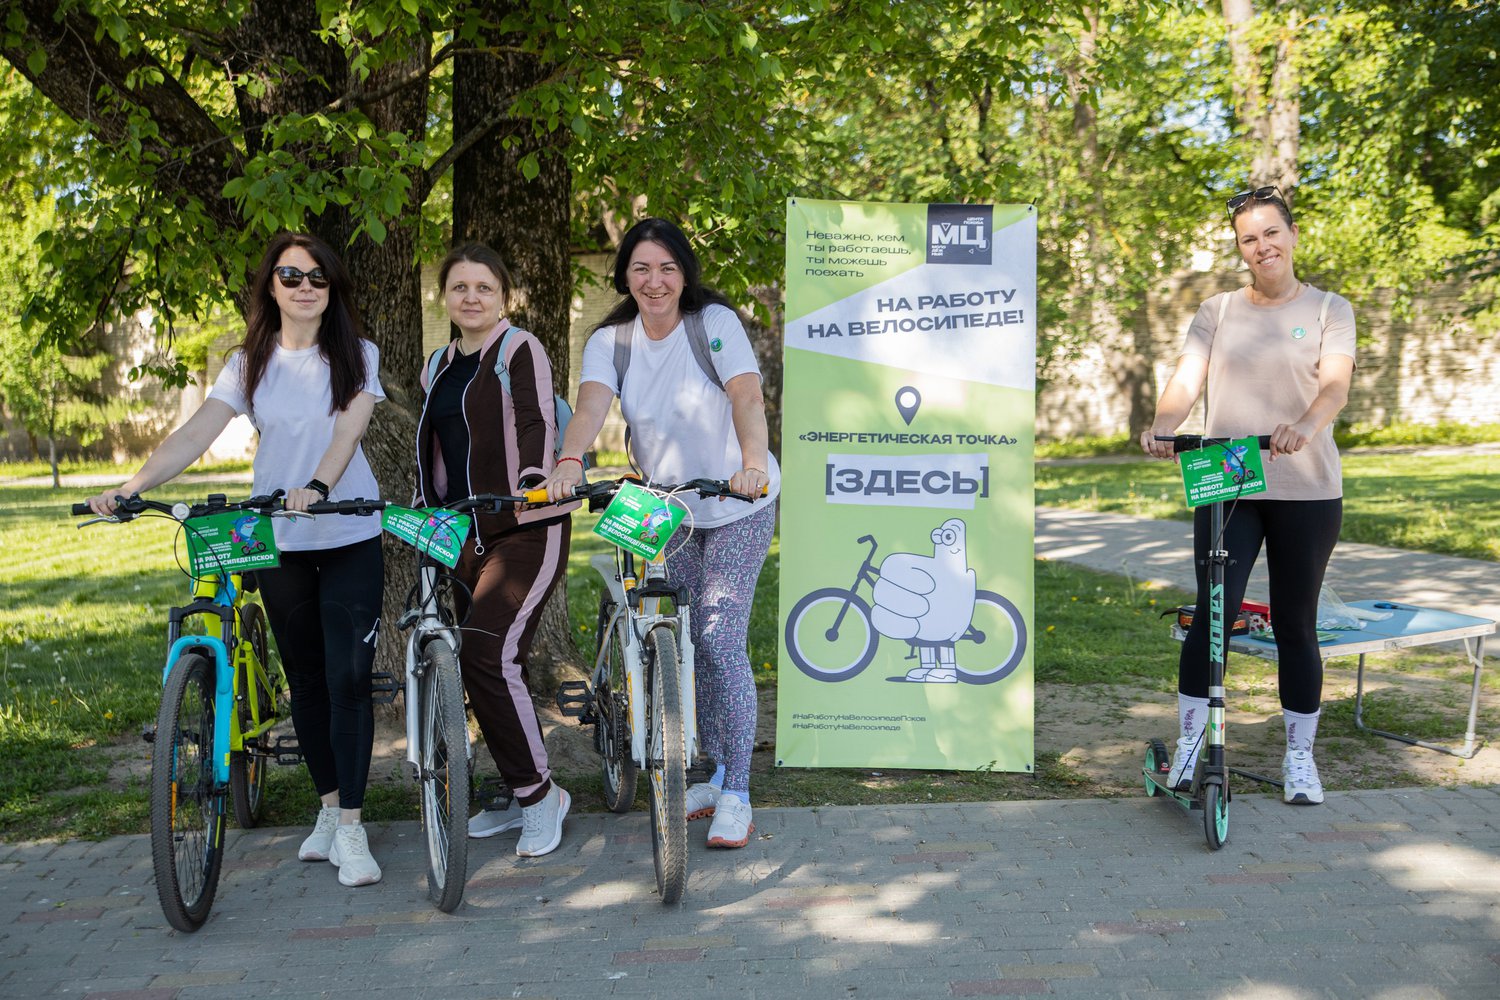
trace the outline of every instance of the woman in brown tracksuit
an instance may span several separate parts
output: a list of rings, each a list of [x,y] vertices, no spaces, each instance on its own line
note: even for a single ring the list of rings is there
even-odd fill
[[[531,333],[512,327],[501,314],[508,290],[507,271],[496,252],[480,243],[453,249],[440,266],[439,281],[456,335],[429,363],[421,376],[429,391],[417,431],[417,505],[434,506],[482,493],[511,495],[542,481],[553,467],[557,434],[551,367],[540,342]],[[457,567],[457,577],[471,592],[459,595],[457,613],[465,621],[459,660],[469,703],[498,769],[516,796],[508,811],[483,811],[470,819],[470,837],[485,837],[520,827],[523,831],[516,849],[519,856],[543,856],[558,847],[570,795],[552,782],[540,724],[526,682],[528,654],[546,598],[566,568],[571,518],[566,508],[550,507],[527,511],[477,515]]]

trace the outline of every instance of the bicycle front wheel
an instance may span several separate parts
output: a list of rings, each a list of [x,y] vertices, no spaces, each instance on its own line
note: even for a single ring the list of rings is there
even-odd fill
[[[871,622],[871,612],[867,603],[853,591],[831,587],[820,589],[806,595],[797,602],[788,615],[784,636],[786,650],[795,665],[806,675],[817,680],[833,682],[849,679],[864,670],[874,658],[879,637]]]
[[[276,693],[272,690],[269,657],[269,635],[264,613],[258,604],[246,603],[240,609],[240,641],[249,645],[259,669],[237,669],[234,680],[237,710],[242,734],[274,716]],[[257,827],[264,810],[265,783],[269,760],[249,745],[240,750],[232,751],[229,765],[231,798],[236,822],[242,829]]]
[[[223,857],[226,812],[224,789],[216,784],[213,771],[213,747],[215,719],[214,669],[210,660],[195,652],[179,658],[168,673],[162,696],[153,746],[149,801],[150,809],[152,858],[157,890],[164,914],[172,927],[188,933],[197,930],[206,920],[215,895]]]
[[[645,647],[646,718],[649,729],[649,780],[654,865],[658,890],[664,904],[676,903],[681,897],[686,883],[686,757],[678,650],[675,633],[668,627],[659,625],[648,632]]]
[[[631,749],[627,677],[622,628],[613,623],[615,605],[606,597],[601,600],[597,633],[600,648],[596,653],[597,670],[593,695],[596,747],[601,757],[604,801],[608,809],[616,813],[628,812],[632,807],[637,789],[638,771]]]
[[[436,637],[425,645],[420,666],[420,724],[418,728],[422,822],[428,854],[428,895],[442,912],[451,912],[461,904],[466,876],[469,769],[467,728],[458,662],[450,645]]]

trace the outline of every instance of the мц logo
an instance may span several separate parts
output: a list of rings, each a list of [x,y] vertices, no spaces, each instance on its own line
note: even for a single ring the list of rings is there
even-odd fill
[[[994,206],[977,205],[932,204],[928,206],[928,239],[927,262],[942,264],[990,264],[992,260],[991,236]]]

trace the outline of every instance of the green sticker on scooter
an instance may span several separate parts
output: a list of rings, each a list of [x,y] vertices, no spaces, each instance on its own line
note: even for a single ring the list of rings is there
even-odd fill
[[[238,572],[274,568],[279,565],[279,550],[276,544],[271,520],[268,516],[250,511],[228,511],[189,519],[184,524],[191,573],[197,578],[210,577],[221,572]]]
[[[685,509],[630,483],[622,485],[592,530],[614,545],[648,559],[657,558],[685,516]]]
[[[439,562],[451,568],[456,566],[471,523],[471,516],[440,508],[412,509],[388,504],[382,514],[382,529],[427,554]]]
[[[1267,490],[1258,439],[1252,436],[1222,444],[1216,444],[1194,451],[1183,452],[1179,457],[1187,503],[1192,508],[1259,494]]]

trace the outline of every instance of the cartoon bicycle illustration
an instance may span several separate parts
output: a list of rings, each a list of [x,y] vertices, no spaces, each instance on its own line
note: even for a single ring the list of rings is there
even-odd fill
[[[255,537],[255,529],[261,523],[259,517],[248,514],[235,520],[231,528],[231,542],[239,545],[242,555],[248,555],[255,552],[264,552],[267,547],[265,542]]]
[[[1224,450],[1224,456],[1221,461],[1221,467],[1225,473],[1229,475],[1233,483],[1240,484],[1257,478],[1256,472],[1245,465],[1245,457],[1248,451],[1248,446],[1240,445],[1231,448],[1227,446]]]
[[[868,534],[857,541],[870,547],[849,588],[823,587],[797,600],[787,619],[783,641],[793,662],[806,676],[829,683],[858,676],[872,661],[881,637],[905,641],[909,648],[906,658],[919,661],[905,676],[888,678],[895,682],[990,684],[1006,678],[1019,666],[1027,646],[1027,630],[1021,614],[1012,602],[996,592],[976,589],[974,573],[966,566],[964,521],[951,519],[932,531],[933,556],[892,552],[876,567],[877,540]],[[871,602],[860,595],[861,586],[869,586]]]

